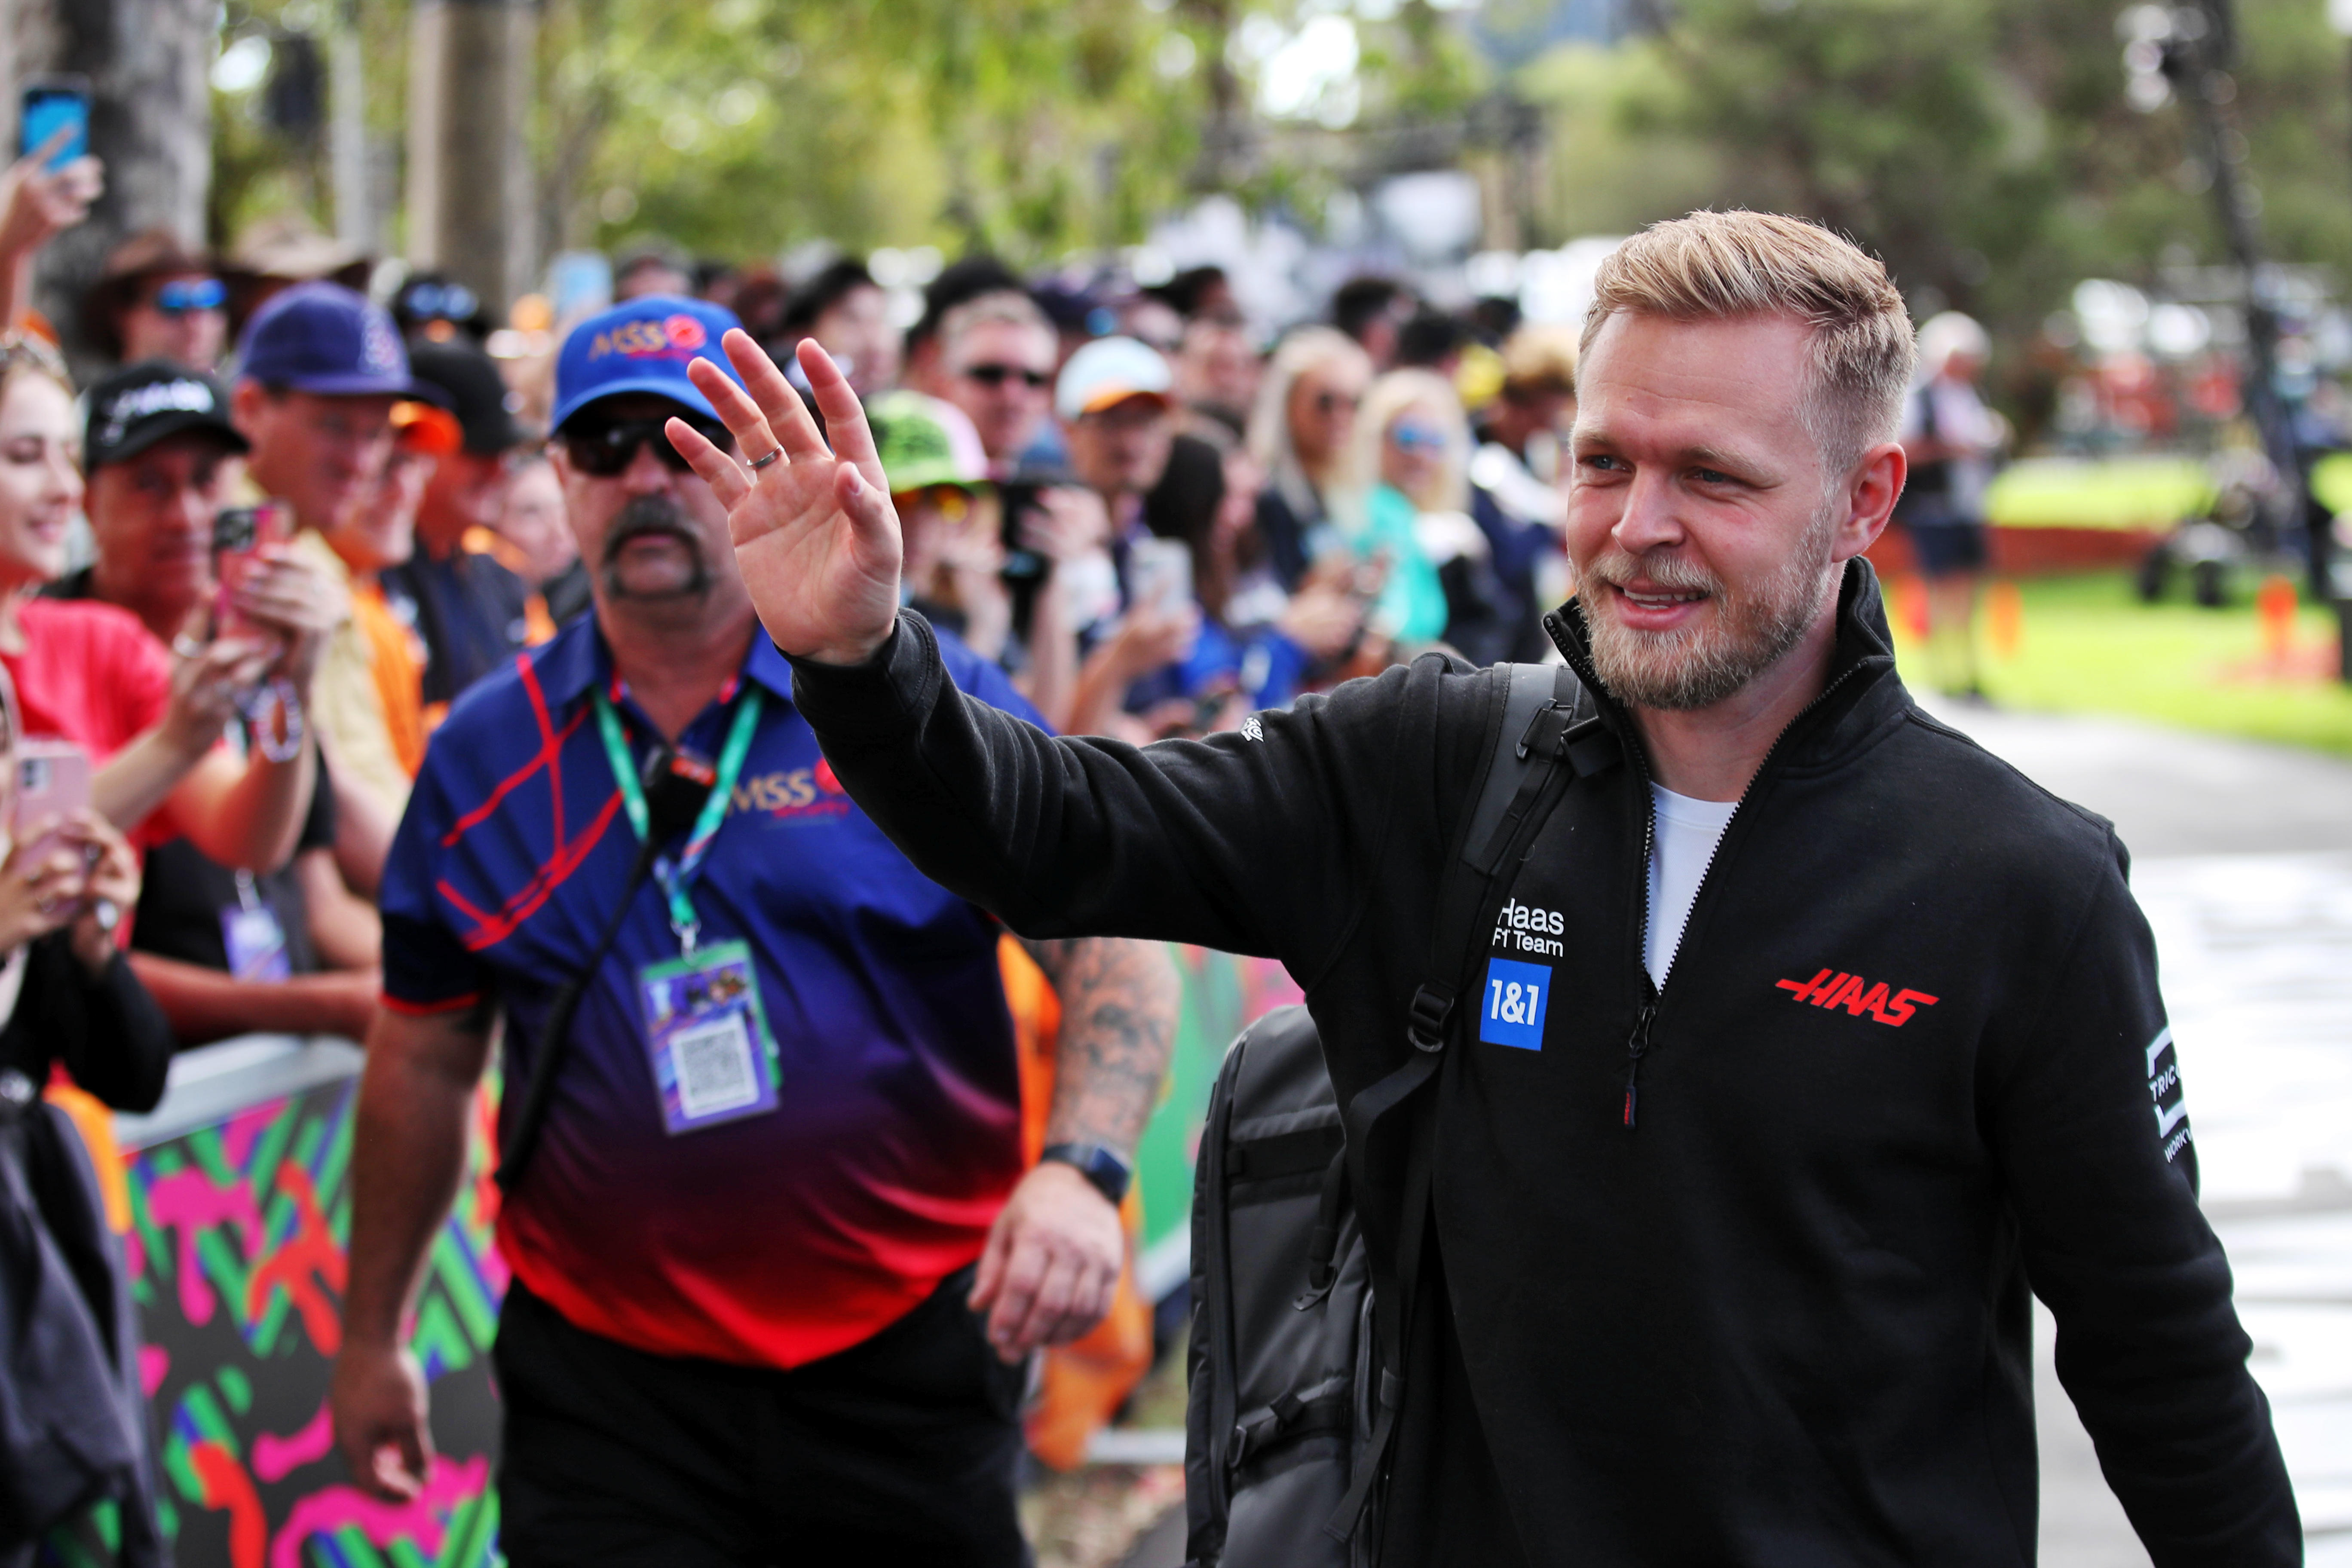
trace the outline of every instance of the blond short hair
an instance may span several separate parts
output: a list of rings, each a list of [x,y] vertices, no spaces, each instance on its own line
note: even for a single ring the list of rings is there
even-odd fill
[[[1049,342],[1057,342],[1057,334],[1050,320],[1029,295],[1018,289],[1000,289],[982,294],[954,307],[942,317],[939,331],[942,363],[951,370],[961,369],[962,341],[978,327],[990,324],[1011,324],[1040,333]]]
[[[1895,439],[1915,363],[1915,335],[1903,300],[1883,265],[1848,240],[1812,222],[1781,214],[1701,211],[1652,226],[1625,242],[1599,267],[1580,342],[1586,353],[1606,321],[1619,313],[1658,315],[1684,321],[1788,314],[1811,325],[1810,384],[1798,411],[1831,476],[1843,476],[1869,447]]]
[[[1505,343],[1500,353],[1503,397],[1524,401],[1549,395],[1573,395],[1576,368],[1581,345],[1578,335],[1563,325],[1532,324],[1520,327]]]

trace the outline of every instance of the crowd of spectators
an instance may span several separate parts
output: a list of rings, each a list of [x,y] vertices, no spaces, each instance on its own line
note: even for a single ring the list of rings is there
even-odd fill
[[[491,319],[461,279],[409,274],[381,305],[331,278],[257,279],[159,231],[119,246],[84,300],[79,336],[120,366],[81,395],[20,305],[0,382],[0,662],[15,679],[22,733],[73,742],[94,767],[89,805],[141,852],[146,888],[124,928],[132,963],[185,1046],[254,1028],[362,1034],[377,985],[376,881],[430,733],[461,691],[586,610],[590,584],[530,409],[533,366],[485,352]],[[1448,314],[1391,278],[1359,277],[1336,290],[1325,316],[1272,334],[1244,317],[1222,270],[1202,266],[1154,287],[1028,279],[982,256],[941,269],[908,330],[865,262],[843,256],[800,278],[696,264],[672,247],[648,243],[616,259],[614,295],[688,294],[728,304],[795,379],[794,345],[814,338],[867,404],[906,537],[905,597],[997,666],[1057,729],[1148,740],[1238,725],[1244,715],[1441,644],[1478,663],[1544,656],[1539,614],[1566,592],[1558,526],[1577,349],[1570,329],[1519,324],[1503,301]],[[0,287],[96,194],[94,166],[47,171],[26,162],[8,176]],[[260,526],[233,578],[218,530],[241,514]]]

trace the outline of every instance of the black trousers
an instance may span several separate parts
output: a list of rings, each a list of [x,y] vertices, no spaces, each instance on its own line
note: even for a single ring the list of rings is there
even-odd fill
[[[1023,1370],[1003,1365],[984,1342],[982,1321],[962,1305],[972,1278],[963,1269],[908,1316],[861,1344],[789,1372],[651,1355],[577,1329],[516,1280],[502,1310],[493,1357],[506,1415],[499,1479],[502,1551],[514,1566],[662,1564],[682,1568],[908,1563],[1019,1568],[1028,1561],[1014,1507]]]

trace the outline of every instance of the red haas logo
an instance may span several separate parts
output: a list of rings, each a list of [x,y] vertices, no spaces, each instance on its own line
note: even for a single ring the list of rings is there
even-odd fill
[[[679,312],[666,318],[662,325],[669,345],[689,351],[699,349],[707,342],[707,335],[701,323],[692,316]]]
[[[1935,1005],[1938,997],[1906,988],[1891,994],[1887,983],[1867,984],[1861,976],[1824,968],[1809,981],[1780,980],[1775,986],[1791,993],[1793,1000],[1824,1008],[1843,1006],[1853,1017],[1867,1014],[1877,1022],[1898,1028],[1912,1018],[1917,1007]]]

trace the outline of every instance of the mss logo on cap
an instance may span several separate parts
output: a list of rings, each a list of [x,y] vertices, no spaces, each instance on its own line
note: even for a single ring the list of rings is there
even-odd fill
[[[677,313],[659,321],[644,320],[625,321],[598,333],[592,342],[586,357],[591,363],[614,354],[633,358],[690,358],[709,342],[703,324],[688,313]]]

